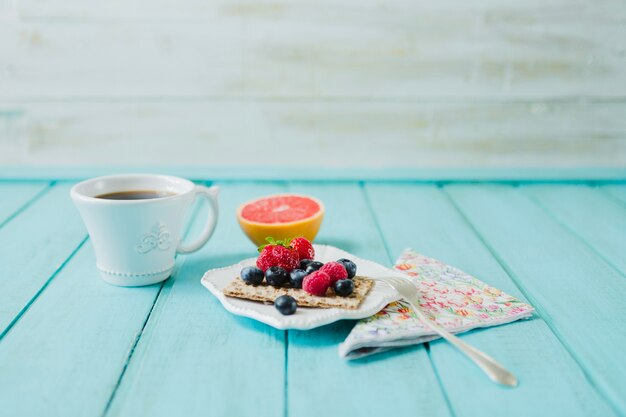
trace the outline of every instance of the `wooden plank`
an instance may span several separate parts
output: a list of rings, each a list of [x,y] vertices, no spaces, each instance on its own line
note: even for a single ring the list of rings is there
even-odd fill
[[[126,367],[135,345],[161,289],[161,285],[132,288],[113,287],[101,280],[95,266],[95,257],[91,244],[87,242],[69,260],[5,338],[0,346],[0,401],[3,405],[3,410],[11,415],[30,416],[65,416],[70,415],[101,416]],[[23,348],[27,346],[37,346],[36,350]],[[199,230],[201,224],[196,221],[195,228]]]
[[[249,319],[237,317],[227,312],[215,298],[200,285],[200,278],[207,269],[226,266],[255,255],[256,250],[239,229],[233,214],[236,207],[247,199],[282,190],[279,185],[262,185],[241,183],[224,185],[220,197],[221,217],[214,237],[202,250],[187,257],[177,275],[166,283],[150,317],[127,370],[108,410],[106,416],[135,416],[140,415],[163,416],[181,415],[190,416],[205,416],[209,410],[212,415],[236,416],[241,415],[270,416],[282,415],[284,407],[284,333]]]
[[[626,275],[626,207],[596,188],[570,185],[566,186],[533,186],[524,186],[523,190],[533,197],[538,203],[548,211],[561,223],[593,248],[608,262]]]
[[[223,101],[217,100],[43,102],[9,102],[0,106],[0,150],[0,165],[23,167],[78,165],[100,171],[122,166],[133,167],[150,165],[167,153],[169,166],[252,167],[293,165],[288,154],[294,146],[307,147],[307,158],[298,159],[298,169],[307,168],[319,179],[320,174],[315,172],[320,164],[337,169],[356,168],[382,168],[399,175],[393,168],[402,167],[424,172],[425,168],[458,167],[452,171],[440,170],[429,177],[437,179],[456,179],[455,174],[468,166],[491,167],[510,172],[510,166],[573,168],[580,166],[615,167],[625,180],[626,147],[626,101],[584,102],[457,102],[325,100]],[[561,179],[568,176],[553,170],[542,178]],[[587,170],[585,180],[603,176]],[[380,172],[365,175],[372,179],[379,178]],[[177,146],[172,148],[172,138],[176,138]]]
[[[445,188],[517,284],[583,369],[588,378],[618,410],[626,410],[626,388],[621,382],[626,371],[626,362],[623,347],[626,343],[626,334],[617,330],[623,328],[623,318],[626,313],[626,302],[623,296],[626,292],[626,280],[583,242],[564,228],[520,191],[512,187],[498,186],[468,186],[458,185]]]
[[[450,183],[523,183],[562,184],[566,183],[587,184],[591,181],[601,184],[626,184],[626,169],[617,167],[611,168],[479,168],[470,169],[466,168],[451,169],[433,168],[429,169],[409,168],[374,168],[370,169],[358,168],[303,168],[286,170],[282,167],[249,167],[159,166],[151,166],[150,171],[198,180],[205,178],[222,181],[243,181],[272,182],[282,180],[311,181],[316,182],[327,180],[338,182],[366,181],[371,183],[380,182],[404,182],[433,184]],[[54,178],[64,181],[76,181],[96,176],[128,172],[132,173],[145,172],[147,168],[138,166],[113,166],[101,167],[87,166],[68,167],[37,166],[28,168],[20,167],[0,167],[0,182],[28,181]]]
[[[0,183],[0,228],[8,221],[16,216],[39,196],[50,186],[50,182],[29,182],[25,183]]]
[[[477,368],[445,342],[431,342],[431,355],[444,389],[456,416],[498,415],[505,409],[507,416],[521,416],[544,415],[548,409],[552,415],[584,416],[593,415],[615,415],[605,400],[601,398],[575,361],[540,317],[529,320],[462,335],[463,339],[493,356],[514,372],[520,380],[520,385],[514,390],[503,389],[490,381]],[[425,255],[434,257],[464,270],[492,285],[522,299],[525,297],[445,195],[437,187],[415,185],[367,184],[366,191],[392,256],[398,256],[404,248],[411,247]]]
[[[56,185],[37,201],[0,229],[0,252],[3,260],[11,260],[4,263],[0,271],[0,338],[12,323],[38,294],[40,290],[55,274],[78,245],[86,238],[87,234],[77,211],[73,208],[69,195],[70,184]]]
[[[607,186],[602,186],[601,189],[606,192],[614,198],[624,203],[626,203],[626,186],[624,185],[605,185]]]
[[[526,19],[532,19],[542,22],[565,14],[570,18],[590,17],[597,20],[599,13],[622,12],[615,0],[604,0],[593,5],[581,4],[577,10],[567,9],[571,4],[564,0],[539,1],[535,0],[522,3],[506,3],[490,0],[483,0],[470,3],[459,1],[449,1],[435,4],[425,1],[398,0],[390,4],[382,0],[346,0],[339,5],[331,0],[318,0],[314,4],[300,0],[291,0],[269,1],[261,0],[229,2],[220,1],[182,0],[175,6],[165,0],[134,0],[130,1],[112,0],[104,4],[97,4],[75,0],[51,0],[44,2],[36,0],[20,0],[19,5],[19,14],[23,20],[81,22],[123,21],[180,22],[206,21],[207,19],[236,17],[252,19],[277,20],[285,19],[304,20],[308,22],[331,23],[339,17],[348,17],[344,20],[349,22],[357,17],[373,24],[375,19],[387,18],[391,20],[404,22],[407,17],[401,15],[406,13],[437,14],[454,14],[449,19],[466,17],[481,18],[491,21],[496,18],[519,21]],[[537,15],[544,12],[544,16]]]
[[[0,22],[5,21],[13,21],[17,20],[17,2],[14,0],[0,0]]]
[[[443,13],[456,14],[457,19],[469,15],[476,18],[483,17],[491,20],[497,17],[514,20],[512,14],[520,15],[517,20],[532,18],[539,20],[537,14],[541,12],[550,14],[546,19],[554,18],[558,15],[566,12],[570,4],[564,0],[553,0],[541,2],[537,0],[520,3],[506,3],[490,0],[477,1],[470,3],[459,1],[449,1],[435,4],[424,1],[399,0],[390,4],[382,0],[346,0],[339,5],[331,0],[319,0],[314,3],[298,0],[265,1],[261,0],[229,2],[223,1],[181,0],[175,6],[164,0],[134,0],[130,1],[112,0],[104,4],[97,4],[75,0],[50,0],[43,2],[36,0],[20,0],[19,5],[20,16],[25,20],[82,22],[81,21],[97,22],[114,20],[131,21],[204,21],[218,17],[256,18],[269,20],[290,19],[332,23],[336,18],[338,13],[343,17],[368,19],[365,21],[373,24],[375,19],[382,19],[372,14],[381,14],[390,19],[402,19],[398,15],[404,13]],[[592,6],[581,4],[579,10],[570,10],[569,17],[584,15],[593,10],[605,12],[612,11],[622,11],[616,7],[620,4],[606,0]]]
[[[109,285],[101,280],[95,267],[95,258],[91,244],[87,242],[76,254],[0,343],[0,402],[6,415],[23,416],[100,416],[125,365],[129,353],[142,327],[159,289],[159,285],[139,288],[122,288]],[[23,275],[29,278],[33,275]]]
[[[623,56],[626,39],[626,28],[621,23],[626,11],[618,0],[573,7],[565,0],[547,3],[536,0],[522,6],[512,2],[472,4],[457,0],[438,7],[429,2],[354,2],[349,5],[326,1],[324,6],[299,1],[211,2],[199,7],[156,6],[116,1],[111,12],[109,5],[86,6],[87,2],[51,2],[51,10],[38,0],[20,4],[20,13],[38,18],[0,25],[0,50],[5,51],[6,75],[0,82],[1,98],[89,96],[125,97],[186,95],[314,97],[448,97],[452,96],[493,97],[567,96],[588,95],[623,96],[626,90]],[[173,19],[165,16],[175,7],[192,19],[176,13]],[[144,20],[127,20],[135,11]],[[57,16],[60,20],[45,21],[46,15]],[[83,21],[84,14],[94,17]]]
[[[351,321],[344,321],[309,331],[289,331],[288,350],[288,390],[289,401],[288,416],[318,416],[322,413],[329,416],[368,415],[404,415],[447,416],[451,414],[426,351],[423,345],[391,352],[354,362],[347,362],[339,357],[337,347],[345,338],[355,323]],[[317,242],[338,246],[358,256],[389,265],[389,259],[360,187],[356,184],[317,184],[289,183],[290,192],[310,194],[319,198],[325,203],[326,211],[325,218]]]

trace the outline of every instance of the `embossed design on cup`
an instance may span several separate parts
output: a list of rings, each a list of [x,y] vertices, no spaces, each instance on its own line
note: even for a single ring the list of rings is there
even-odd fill
[[[171,244],[170,238],[171,234],[168,229],[166,224],[163,222],[159,222],[154,225],[149,233],[145,234],[141,240],[141,243],[136,246],[137,253],[145,254],[153,250],[153,249],[166,250],[170,248]]]

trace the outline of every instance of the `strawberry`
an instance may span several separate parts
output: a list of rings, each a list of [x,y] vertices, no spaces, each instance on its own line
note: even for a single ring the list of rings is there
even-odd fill
[[[278,266],[284,269],[288,273],[299,266],[299,260],[298,253],[289,245],[289,241],[275,241],[272,237],[265,238],[269,243],[260,247],[259,248],[260,255],[257,259],[256,266],[265,272],[269,267]]]
[[[290,244],[298,254],[300,260],[310,260],[314,259],[315,253],[314,249],[310,241],[303,237],[296,237],[291,240]]]

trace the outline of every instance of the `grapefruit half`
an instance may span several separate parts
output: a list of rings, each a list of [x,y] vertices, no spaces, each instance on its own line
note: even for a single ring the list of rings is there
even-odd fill
[[[325,210],[321,201],[309,196],[293,194],[278,194],[255,199],[242,204],[237,210],[237,218],[242,229],[252,242],[259,246],[266,243],[266,237],[272,237],[277,240],[302,236],[311,241],[315,238],[321,225]]]

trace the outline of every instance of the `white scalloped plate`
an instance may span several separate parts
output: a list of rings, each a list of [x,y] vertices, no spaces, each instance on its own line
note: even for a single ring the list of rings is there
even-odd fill
[[[392,288],[377,281],[374,286],[359,308],[355,310],[351,310],[335,308],[327,309],[299,307],[295,314],[288,316],[283,316],[271,305],[240,299],[225,296],[222,291],[239,273],[243,267],[255,265],[256,258],[250,258],[228,267],[209,270],[202,277],[201,282],[210,292],[216,296],[226,310],[234,314],[251,318],[269,325],[278,329],[292,329],[307,330],[331,323],[343,319],[359,319],[371,316],[384,308],[387,304],[400,298],[397,292]],[[328,262],[343,258],[351,259],[357,266],[357,274],[373,278],[396,275],[397,273],[377,263],[359,258],[333,246],[321,245],[314,245],[317,261]]]

